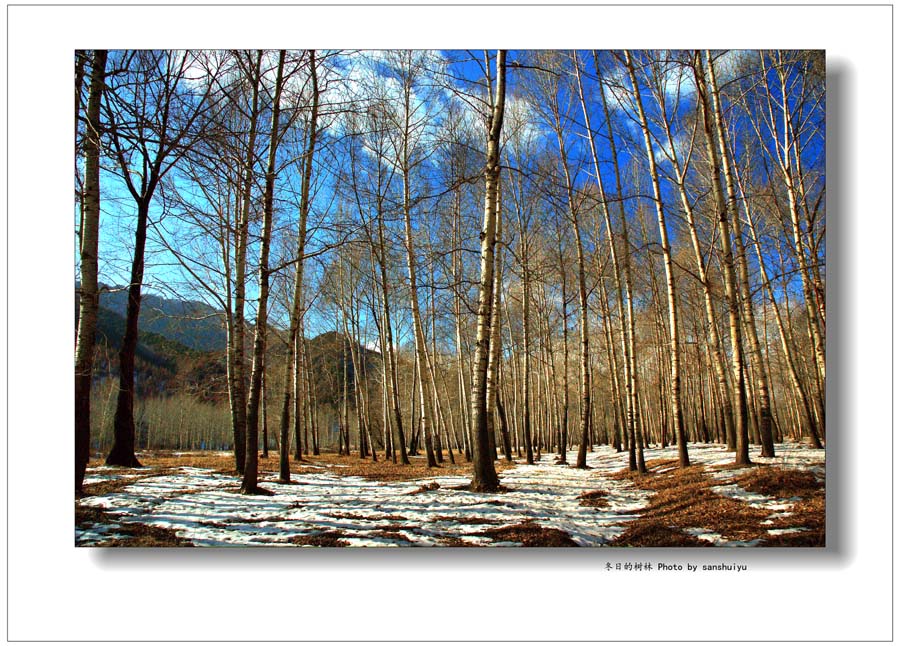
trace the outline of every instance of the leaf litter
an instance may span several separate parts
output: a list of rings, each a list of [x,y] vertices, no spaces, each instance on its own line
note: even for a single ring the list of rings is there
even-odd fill
[[[87,477],[96,479],[96,494],[78,500],[77,507],[102,513],[105,522],[76,522],[76,545],[168,544],[202,546],[314,546],[323,547],[456,546],[742,545],[775,544],[815,544],[820,534],[824,545],[824,493],[818,481],[824,478],[824,453],[795,445],[777,445],[782,461],[775,457],[753,481],[754,471],[727,469],[734,456],[720,445],[690,445],[692,468],[677,470],[676,447],[644,450],[653,474],[641,477],[626,472],[627,454],[602,445],[588,454],[588,470],[557,464],[555,454],[546,453],[534,464],[503,465],[501,492],[479,493],[466,489],[471,477],[454,469],[428,471],[426,478],[378,481],[356,474],[352,463],[330,465],[323,461],[292,474],[292,485],[275,483],[275,473],[261,473],[261,485],[272,491],[272,496],[241,496],[238,476],[204,466],[175,466],[112,477],[101,468],[89,467]],[[145,526],[159,535],[134,538],[134,526]],[[821,493],[821,510],[814,502]]]

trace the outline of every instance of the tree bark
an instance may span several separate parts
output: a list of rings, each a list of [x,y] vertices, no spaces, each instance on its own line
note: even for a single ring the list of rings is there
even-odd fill
[[[298,215],[297,243],[295,248],[296,262],[288,337],[288,354],[285,365],[284,382],[279,428],[280,438],[279,471],[279,483],[290,483],[289,423],[291,406],[291,376],[294,348],[304,343],[302,330],[304,285],[304,259],[307,231],[307,221],[310,205],[310,190],[315,150],[317,141],[317,129],[319,105],[319,91],[315,50],[309,50],[310,62],[310,78],[312,86],[312,102],[305,149],[303,158],[301,191]],[[303,412],[304,407],[295,405],[295,419]],[[298,436],[296,460],[301,455]],[[299,373],[295,372],[295,380],[299,378]],[[296,420],[295,426],[300,425]]]
[[[695,75],[706,140],[707,154],[710,168],[712,189],[715,202],[725,286],[729,312],[729,324],[731,340],[733,375],[733,396],[737,412],[736,423],[736,449],[735,464],[740,465],[750,465],[745,377],[746,370],[744,365],[740,308],[740,296],[737,290],[732,245],[731,220],[721,184],[721,173],[715,141],[715,126],[705,74],[700,54],[698,51],[695,55]]]
[[[642,128],[653,188],[657,219],[666,275],[669,316],[670,366],[671,370],[670,385],[670,403],[673,423],[678,441],[679,465],[685,467],[690,464],[685,436],[681,397],[680,353],[679,340],[679,322],[673,260],[668,236],[659,179],[651,137],[630,53],[626,50],[625,55],[626,66],[632,84],[635,101]]]
[[[749,282],[749,274],[734,182],[734,173],[731,162],[730,148],[727,142],[717,78],[709,50],[706,50],[706,63],[710,79],[710,90],[719,152],[721,156],[736,251],[737,274],[742,306],[743,321],[755,372],[759,414],[758,430],[760,438],[762,457],[775,457],[775,452],[771,429],[771,410],[770,389],[763,361],[761,348],[758,338]]]
[[[627,397],[626,416],[626,439],[629,449],[629,469],[645,473],[644,459],[642,446],[636,449],[637,401],[637,361],[635,323],[633,296],[634,292],[632,272],[632,258],[628,227],[624,206],[622,182],[617,149],[608,103],[600,70],[599,59],[595,50],[593,56],[600,89],[600,95],[610,148],[616,182],[617,201],[621,225],[622,245],[623,249],[622,266],[624,284],[626,332],[623,336],[623,350],[626,366],[626,393]]]
[[[135,356],[138,338],[138,324],[141,302],[141,287],[143,279],[145,250],[149,209],[149,199],[143,199],[138,204],[138,214],[135,235],[135,246],[132,264],[126,311],[126,327],[119,355],[120,380],[114,424],[114,440],[112,448],[106,459],[106,464],[110,466],[137,467],[142,466],[135,455],[135,428],[133,415],[135,379]]]
[[[100,140],[101,132],[100,113],[107,56],[107,50],[95,50],[93,54],[84,143],[85,175],[83,183],[81,227],[79,231],[80,241],[81,282],[78,326],[75,353],[75,493],[81,493],[86,468],[90,455],[90,437],[91,425],[90,414],[94,351],[99,298],[98,279],[98,260],[100,201]],[[80,101],[76,96],[76,119]]]
[[[259,103],[262,51],[258,51],[251,75],[251,82],[253,82],[247,151],[243,170],[243,177],[240,197],[241,205],[238,217],[235,251],[234,328],[231,348],[232,384],[231,402],[235,441],[235,456],[238,473],[243,476],[247,460],[246,453],[248,428],[247,411],[247,386],[245,380],[245,318],[246,288],[246,269],[255,154],[258,120],[260,112]]]
[[[280,49],[275,85],[275,91],[272,109],[272,121],[265,181],[263,205],[263,227],[261,235],[259,265],[259,291],[249,398],[247,416],[247,445],[244,474],[240,492],[249,495],[269,493],[258,486],[258,436],[260,401],[267,343],[269,283],[269,261],[274,203],[274,188],[276,177],[275,165],[278,145],[281,137],[279,124],[284,64],[286,51]],[[281,438],[281,451],[289,453],[289,435]],[[286,360],[286,366],[290,366],[292,362]]]
[[[480,275],[476,342],[472,382],[472,425],[473,477],[471,488],[476,491],[495,491],[500,487],[490,450],[487,422],[487,366],[489,353],[494,264],[494,247],[496,242],[497,192],[496,186],[500,176],[500,136],[502,131],[506,85],[506,51],[497,50],[497,87],[490,120],[485,171],[485,197],[484,218],[481,232]]]

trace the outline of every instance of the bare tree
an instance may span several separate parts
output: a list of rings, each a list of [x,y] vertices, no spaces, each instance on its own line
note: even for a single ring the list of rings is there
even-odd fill
[[[115,441],[106,461],[108,465],[135,467],[141,465],[135,456],[134,435],[134,375],[148,224],[152,200],[160,182],[187,150],[200,129],[201,118],[210,107],[207,100],[215,77],[215,70],[199,87],[187,84],[187,77],[194,58],[190,52],[154,51],[127,51],[118,56],[115,62],[117,74],[110,76],[104,102],[107,127],[118,173],[135,203],[137,211],[134,248],[129,282],[125,332],[119,355],[120,382],[114,426]]]
[[[280,123],[281,106],[286,50],[280,50],[278,60],[272,108],[272,119],[263,200],[263,227],[260,243],[259,274],[259,291],[253,353],[253,359],[247,415],[247,442],[246,459],[241,490],[243,494],[253,495],[270,493],[258,486],[258,434],[260,401],[267,343],[269,286],[270,274],[269,259],[274,205],[275,167],[278,146],[282,137],[282,129]],[[283,451],[288,452],[288,438],[281,437]]]
[[[750,464],[747,423],[746,370],[744,363],[740,309],[740,295],[737,289],[732,245],[731,220],[728,207],[722,188],[719,153],[716,147],[714,117],[701,54],[698,50],[694,56],[694,74],[697,86],[699,103],[702,115],[711,177],[711,181],[716,210],[716,217],[719,233],[723,270],[729,314],[733,372],[733,396],[736,412],[736,464],[743,465]]]
[[[90,452],[90,428],[91,389],[93,380],[94,348],[99,301],[98,278],[98,259],[100,204],[101,102],[104,89],[107,54],[107,50],[95,50],[91,59],[90,86],[85,124],[84,151],[84,177],[81,201],[81,225],[79,229],[81,277],[79,314],[75,353],[75,493],[79,493],[82,488],[84,475]],[[80,101],[76,97],[76,117],[80,117]]]
[[[670,362],[671,371],[670,386],[670,403],[673,421],[678,443],[680,466],[689,466],[689,459],[685,435],[681,396],[681,377],[678,306],[671,246],[670,246],[656,160],[648,122],[644,111],[641,90],[636,79],[634,62],[631,53],[627,51],[624,54],[626,67],[632,86],[634,101],[640,122],[649,166],[649,172],[653,188],[658,226],[666,274],[669,322]]]
[[[290,483],[289,448],[289,426],[292,391],[299,401],[299,372],[296,365],[295,348],[299,342],[303,342],[300,332],[302,328],[304,286],[304,256],[306,252],[307,224],[310,208],[311,183],[318,132],[318,122],[320,93],[315,50],[309,50],[309,77],[311,85],[311,106],[309,120],[307,126],[307,143],[301,160],[302,178],[300,199],[298,207],[298,223],[293,291],[288,335],[284,382],[280,420],[280,443],[279,482]],[[296,420],[303,412],[297,401],[294,408]],[[299,452],[299,437],[296,445]]]
[[[491,453],[487,422],[487,365],[490,348],[491,324],[491,310],[493,298],[494,249],[496,242],[497,197],[500,172],[500,140],[503,124],[506,87],[506,50],[498,50],[496,62],[496,91],[492,93],[492,110],[488,126],[487,156],[485,168],[485,196],[484,219],[481,232],[480,275],[476,342],[472,381],[472,423],[473,473],[472,489],[476,491],[494,491],[500,486]]]

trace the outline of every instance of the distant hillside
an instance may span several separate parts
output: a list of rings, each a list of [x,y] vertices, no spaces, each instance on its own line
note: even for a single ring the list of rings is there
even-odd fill
[[[136,386],[138,394],[142,396],[171,394],[175,392],[192,392],[203,400],[214,401],[227,399],[224,351],[209,352],[195,349],[151,331],[140,330],[136,354]],[[118,377],[118,355],[125,328],[125,318],[105,307],[99,307],[96,338],[97,344],[95,367],[95,378]],[[78,304],[76,299],[75,310],[76,328],[78,320]]]
[[[138,346],[136,351],[137,390],[142,395],[164,395],[179,392],[193,392],[204,400],[227,401],[227,372],[225,364],[226,335],[224,328],[224,314],[203,303],[168,299],[147,293],[142,298]],[[348,388],[351,393],[356,379],[350,354],[351,342],[336,332],[327,332],[307,341],[318,401],[324,404],[336,404],[341,401],[344,366],[346,362]],[[98,349],[95,373],[99,378],[118,375],[118,355],[125,328],[127,289],[101,292],[97,334]],[[371,376],[380,368],[381,354],[357,345],[358,358],[365,357],[365,367]],[[269,357],[283,357],[286,350],[281,336],[274,328],[269,338]],[[247,331],[247,357],[252,351],[253,329],[251,324]],[[76,325],[78,316],[78,299],[76,291],[75,305]]]
[[[227,340],[224,319],[224,313],[198,301],[185,301],[164,298],[150,293],[142,294],[139,328],[143,331],[156,333],[192,349],[204,351],[225,351]],[[100,299],[100,305],[124,318],[126,314],[128,294],[125,288],[102,289]]]
[[[341,400],[343,389],[344,365],[346,362],[348,392],[352,395],[355,377],[350,350],[352,346],[350,340],[335,332],[328,332],[319,335],[308,341],[308,350],[316,387],[316,395],[319,402],[337,405]],[[371,376],[379,369],[381,357],[380,353],[368,349],[357,344],[357,359],[365,358],[365,368]]]

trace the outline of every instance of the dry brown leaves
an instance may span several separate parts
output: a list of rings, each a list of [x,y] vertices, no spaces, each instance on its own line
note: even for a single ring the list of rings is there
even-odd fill
[[[321,533],[291,537],[288,542],[295,545],[321,547],[343,547],[348,545],[347,541],[341,539],[345,536],[337,531],[329,531]]]
[[[527,521],[519,524],[487,530],[477,535],[490,537],[495,541],[519,542],[525,547],[577,547],[577,545],[566,532],[553,528],[543,527],[532,521]]]
[[[365,515],[357,514],[349,512],[339,513],[331,514],[332,517],[336,519],[356,520],[377,521],[403,521],[408,519],[403,516],[395,514]]]
[[[89,484],[83,486],[83,491],[80,498],[84,498],[92,496],[101,496],[121,492],[130,485],[143,478],[163,473],[166,470],[160,469],[159,470],[143,471],[139,474],[135,474],[126,470],[121,474],[116,473],[114,479],[105,480]]]
[[[435,482],[426,483],[414,490],[406,493],[406,495],[414,495],[427,492],[436,490],[440,488],[439,483]]]
[[[319,472],[321,466],[329,470],[329,465],[335,465],[334,472],[346,476],[356,476],[377,481],[396,481],[413,480],[446,475],[469,476],[472,472],[472,465],[456,455],[457,464],[452,464],[446,456],[444,462],[434,467],[428,467],[425,456],[410,456],[410,465],[396,464],[379,454],[377,463],[370,458],[361,458],[357,455],[348,456],[331,453],[323,453],[317,456],[307,455],[299,462],[291,458],[291,473]],[[230,453],[202,451],[190,452],[154,451],[141,453],[139,459],[145,467],[173,468],[184,466],[211,469],[229,475],[236,475],[234,456]],[[275,478],[279,471],[279,457],[277,452],[270,452],[267,458],[259,457],[259,475]],[[515,463],[500,461],[494,464],[498,473],[514,467]],[[89,463],[89,467],[103,466],[103,458],[95,458]],[[134,473],[127,469],[121,469],[122,473]]]
[[[743,473],[733,481],[745,490],[759,493],[764,495],[782,498],[814,496],[822,492],[825,486],[810,472],[792,469],[784,469],[767,466],[762,466]]]
[[[651,472],[645,475],[633,475],[628,472],[616,474],[620,477],[631,477],[640,488],[649,489],[656,492],[639,518],[628,525],[629,530],[611,543],[617,546],[660,546],[655,541],[666,535],[671,528],[704,528],[717,533],[729,540],[750,540],[760,536],[759,523],[767,518],[770,512],[750,507],[744,503],[717,495],[710,490],[713,483],[700,465],[662,473]],[[679,539],[665,544],[682,543],[685,539]]]
[[[822,547],[826,545],[825,508],[825,498],[824,491],[820,490],[811,496],[793,504],[791,515],[774,519],[772,524],[767,526],[767,529],[785,529],[799,527],[804,527],[807,531],[772,536],[768,536],[762,544],[766,546],[781,547]]]
[[[609,506],[608,497],[608,492],[601,490],[596,490],[592,491],[587,491],[581,494],[578,498],[581,506],[585,506],[601,508],[607,507]]]
[[[469,517],[461,517],[446,515],[441,516],[436,516],[431,520],[436,521],[440,521],[451,522],[462,525],[492,525],[503,524],[508,521],[501,519],[495,519],[475,516]]]
[[[709,547],[710,543],[688,534],[675,527],[668,527],[661,524],[633,522],[627,526],[626,531],[615,539],[610,545],[614,546],[667,547]]]
[[[746,490],[778,498],[802,498],[792,505],[789,515],[772,519],[764,525],[771,514],[769,510],[752,507],[743,502],[715,494],[710,488],[726,481],[713,482],[700,465],[676,470],[677,460],[655,460],[647,463],[650,473],[642,474],[625,470],[612,475],[616,479],[630,479],[640,488],[653,490],[655,494],[639,518],[627,525],[626,531],[610,544],[616,546],[709,546],[710,542],[685,534],[685,528],[703,528],[719,534],[728,540],[748,541],[759,538],[762,546],[825,546],[824,486],[809,472],[769,467],[750,468],[733,479],[734,483]],[[783,529],[803,526],[809,531],[773,536],[767,533],[767,529]]]
[[[75,521],[76,527],[90,527],[95,524],[114,524],[119,526],[114,531],[119,536],[99,542],[96,546],[105,547],[191,547],[192,542],[179,538],[174,530],[160,528],[138,523],[121,523],[118,519],[99,509],[84,506],[76,503],[75,508]]]

